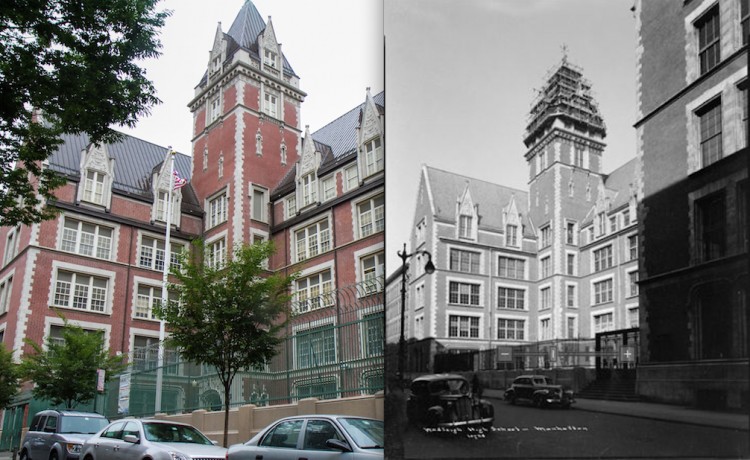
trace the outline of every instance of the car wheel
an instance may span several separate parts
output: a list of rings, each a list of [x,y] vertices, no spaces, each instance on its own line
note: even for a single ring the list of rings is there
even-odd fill
[[[19,460],[28,460],[28,458],[26,450],[22,450],[19,457]]]
[[[515,405],[516,403],[516,398],[515,394],[512,394],[510,398],[510,403],[511,405]]]
[[[541,397],[537,396],[535,396],[533,400],[533,404],[535,407],[540,408],[542,407],[542,404]]]
[[[438,413],[432,412],[428,414],[426,426],[429,428],[437,428],[440,421]]]
[[[53,451],[50,455],[50,456],[49,460],[58,460],[58,455],[56,451]]]

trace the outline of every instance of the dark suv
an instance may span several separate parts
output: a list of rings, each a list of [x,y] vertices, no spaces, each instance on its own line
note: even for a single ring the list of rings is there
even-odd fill
[[[538,407],[545,407],[549,405],[558,405],[566,409],[570,407],[575,401],[572,390],[565,389],[562,385],[556,385],[547,377],[543,375],[522,375],[513,380],[511,387],[506,390],[505,395],[506,400],[513,404],[519,401],[529,402]]]
[[[21,445],[20,460],[55,460],[78,459],[83,442],[108,424],[108,420],[100,414],[73,411],[53,410],[44,410],[35,415]]]

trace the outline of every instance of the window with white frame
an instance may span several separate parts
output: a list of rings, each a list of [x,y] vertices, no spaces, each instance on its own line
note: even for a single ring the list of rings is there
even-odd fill
[[[720,39],[721,35],[720,24],[719,5],[717,4],[701,16],[694,24],[697,31],[698,39],[698,53],[700,65],[700,74],[702,75],[716,66],[721,61]]]
[[[525,336],[524,332],[525,328],[525,320],[521,319],[514,319],[498,318],[497,323],[497,339],[520,340],[524,340]]]
[[[362,202],[357,205],[359,216],[359,221],[360,237],[365,237],[384,230],[385,216],[384,195],[380,195]]]
[[[264,65],[274,68],[278,67],[277,66],[277,58],[278,60],[277,54],[269,49],[265,48],[264,51]]]
[[[162,222],[167,222],[168,205],[169,193],[166,191],[161,190],[157,192],[156,203],[156,209],[155,220]]]
[[[606,313],[598,314],[594,314],[594,333],[609,331],[614,329],[614,315],[611,311]]]
[[[296,195],[291,195],[285,199],[285,208],[286,218],[291,218],[295,216],[297,212],[296,201]]]
[[[331,249],[331,243],[329,225],[328,219],[324,219],[316,223],[296,231],[295,235],[296,241],[296,258],[298,262],[315,256]]]
[[[323,197],[323,201],[326,201],[336,197],[335,176],[330,176],[322,180]]]
[[[12,289],[13,277],[11,276],[0,282],[0,314],[6,313],[9,309],[9,305],[11,292]]]
[[[363,282],[363,286],[365,295],[368,295],[376,293],[382,290],[384,279],[384,255],[383,252],[366,256],[360,259],[361,274]]]
[[[84,182],[84,187],[83,200],[92,203],[100,205],[104,205],[104,197],[105,173],[99,171],[87,170]]]
[[[479,338],[479,317],[455,315],[449,315],[449,337],[462,338]]]
[[[552,338],[551,322],[550,318],[544,318],[539,321],[540,328],[539,326],[539,340],[548,340]]]
[[[317,202],[317,180],[315,177],[314,173],[309,173],[300,179],[299,185],[301,190],[301,196],[302,200],[301,207],[305,208],[304,207]]]
[[[632,235],[627,237],[628,247],[628,260],[638,260],[638,235]]]
[[[267,222],[268,220],[267,216],[268,210],[268,194],[266,189],[254,186],[252,190],[252,219],[263,222]]]
[[[518,240],[518,228],[516,225],[508,224],[506,227],[506,246],[513,247],[519,247]]]
[[[467,215],[459,215],[459,237],[462,238],[468,238],[466,239],[472,238],[473,234],[473,216]]]
[[[212,228],[222,223],[227,221],[227,205],[228,201],[226,192],[223,192],[218,195],[210,199],[209,202],[208,228]]]
[[[577,317],[573,316],[568,316],[566,317],[567,325],[566,323],[567,329],[567,338],[572,339],[577,337]]]
[[[598,214],[597,218],[598,228],[598,236],[602,236],[606,234],[606,224],[607,222],[606,217],[604,212]]]
[[[576,259],[576,255],[572,253],[567,253],[566,256],[566,274],[569,275],[576,275],[576,265],[577,267]]]
[[[53,343],[62,346],[65,344],[64,334],[65,330],[64,326],[60,325],[51,325],[49,334],[48,339]],[[83,329],[86,334],[96,334],[103,338],[104,338],[104,331],[102,330]],[[105,346],[103,339],[102,341],[102,346]]]
[[[279,112],[278,95],[275,94],[266,89],[264,93],[264,103],[263,108],[265,113],[270,116],[275,118],[279,118]]]
[[[379,312],[363,315],[362,319],[365,351],[365,356],[370,357],[383,356],[384,348],[384,328],[385,330],[384,312]]]
[[[628,296],[633,297],[638,296],[639,292],[638,282],[639,278],[639,271],[635,270],[627,273],[628,281]]]
[[[380,138],[376,138],[364,144],[366,171],[366,176],[369,176],[384,169],[384,156]]]
[[[136,318],[154,320],[158,319],[155,314],[155,307],[161,305],[162,297],[162,288],[160,287],[139,283],[137,287],[137,293],[132,315]],[[178,296],[176,292],[168,291],[169,303],[178,302]]]
[[[300,279],[296,280],[295,293],[295,309],[297,313],[301,313],[335,305],[335,301],[333,293],[333,284],[331,270],[326,270]]]
[[[481,254],[476,252],[463,250],[459,249],[451,248],[449,256],[450,260],[450,270],[454,271],[477,274],[480,274],[480,262]]]
[[[449,303],[453,304],[473,306],[480,306],[480,284],[453,281],[449,281]]]
[[[566,244],[573,245],[577,245],[577,226],[576,222],[571,221],[567,221],[565,230],[566,234]]]
[[[584,149],[580,145],[576,145],[574,148],[574,158],[573,162],[575,167],[583,168],[584,164]]]
[[[498,276],[508,278],[521,280],[526,279],[525,270],[525,260],[506,256],[498,256]]]
[[[333,324],[297,331],[294,336],[296,353],[296,363],[298,369],[316,367],[337,362],[336,361],[335,328]]]
[[[225,265],[227,254],[226,242],[225,238],[220,238],[208,244],[206,255],[206,261],[208,266],[217,269]]]
[[[96,312],[106,312],[108,303],[108,289],[109,279],[107,278],[69,271],[58,270],[56,274],[53,304],[58,307],[71,308]]]
[[[525,290],[522,289],[499,286],[498,289],[497,308],[525,310]]]
[[[614,215],[609,217],[609,226],[610,232],[616,232],[618,229],[617,221],[617,217],[618,216]]]
[[[595,272],[611,268],[613,265],[613,253],[611,244],[593,251],[594,265],[594,270]]]
[[[550,276],[551,274],[551,256],[547,256],[540,259],[540,278],[545,278]]]
[[[551,245],[551,226],[547,225],[540,229],[541,239],[541,248],[543,248],[547,247]]]
[[[208,117],[208,124],[210,124],[217,120],[221,114],[221,101],[220,94],[211,99],[209,108]]]
[[[73,218],[65,217],[61,243],[61,250],[68,252],[95,257],[99,259],[110,260],[112,252],[112,245],[113,229],[109,227],[104,226],[81,221]]]
[[[158,366],[158,356],[159,342],[158,338],[135,335],[133,342],[133,349],[131,355],[131,363],[134,371],[144,371],[156,369]],[[178,371],[179,357],[179,353],[177,349],[173,347],[165,346],[164,351],[164,372],[171,375],[176,375]]]
[[[633,308],[629,308],[627,311],[628,321],[628,327],[633,328],[639,327],[639,310],[638,306]]]
[[[356,163],[344,169],[344,191],[350,191],[354,189],[358,186],[359,182],[357,165]]]
[[[6,238],[5,252],[4,256],[3,265],[10,263],[17,254],[18,248],[18,238],[20,234],[20,225],[9,230]]]
[[[600,304],[614,301],[613,300],[613,279],[609,278],[604,280],[593,283],[594,304]]]
[[[577,289],[576,285],[568,284],[566,286],[566,303],[567,307],[572,308],[577,308]]]
[[[540,310],[551,308],[551,287],[545,287],[540,289],[539,294],[540,292]]]
[[[626,227],[630,225],[631,221],[630,213],[629,209],[627,209],[623,211],[623,227]]]
[[[159,240],[155,238],[147,236],[142,236],[140,245],[139,264],[140,267],[158,271],[164,271],[165,253],[165,244],[163,240]],[[182,244],[172,242],[170,248],[170,267],[179,269],[181,265],[179,257],[185,246]]]
[[[699,120],[701,161],[702,167],[705,167],[717,161],[723,157],[722,118],[722,107],[721,98],[716,98],[695,112]]]

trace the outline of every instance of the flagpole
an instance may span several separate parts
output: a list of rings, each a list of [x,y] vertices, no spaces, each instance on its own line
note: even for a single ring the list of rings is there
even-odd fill
[[[175,153],[169,146],[169,181],[166,217],[165,252],[163,268],[162,290],[162,294],[161,298],[162,306],[166,306],[168,299],[168,294],[167,289],[169,268],[171,264],[171,245],[170,238],[172,219],[172,203],[174,184],[174,161]],[[155,399],[155,414],[161,412],[163,377],[165,329],[165,320],[160,318],[159,338],[157,364],[156,386]]]

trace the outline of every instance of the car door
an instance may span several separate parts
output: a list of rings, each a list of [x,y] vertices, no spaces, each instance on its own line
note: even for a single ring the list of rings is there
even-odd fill
[[[141,432],[140,425],[137,421],[131,420],[126,422],[118,437],[117,441],[113,447],[114,453],[113,460],[131,460],[140,458],[144,452],[145,449],[142,443],[132,443],[124,440],[125,436],[129,435],[133,435],[140,439],[142,439],[143,434]]]
[[[269,430],[255,449],[255,455],[246,458],[262,460],[294,460],[305,457],[298,448],[304,423],[303,419],[281,421]]]
[[[532,383],[530,378],[523,377],[518,379],[517,388],[517,393],[520,398],[531,399],[533,391]]]
[[[37,432],[37,436],[32,447],[32,458],[37,459],[45,459],[49,458],[54,438],[59,426],[59,418],[57,414],[50,414],[47,417],[40,431]]]
[[[304,429],[304,437],[302,441],[302,450],[298,458],[304,458],[310,460],[326,460],[341,459],[343,454],[341,450],[327,447],[325,442],[329,439],[335,439],[346,442],[346,440],[330,420],[322,419],[308,419]]]
[[[36,415],[33,420],[28,433],[27,432],[26,439],[27,447],[29,451],[29,456],[32,458],[42,458],[40,452],[41,452],[40,445],[42,445],[41,435],[46,421],[46,415]]]
[[[118,444],[120,435],[125,424],[125,422],[114,422],[98,436],[93,437],[90,441],[93,446],[93,453],[96,460],[115,460],[115,452],[114,447]]]

